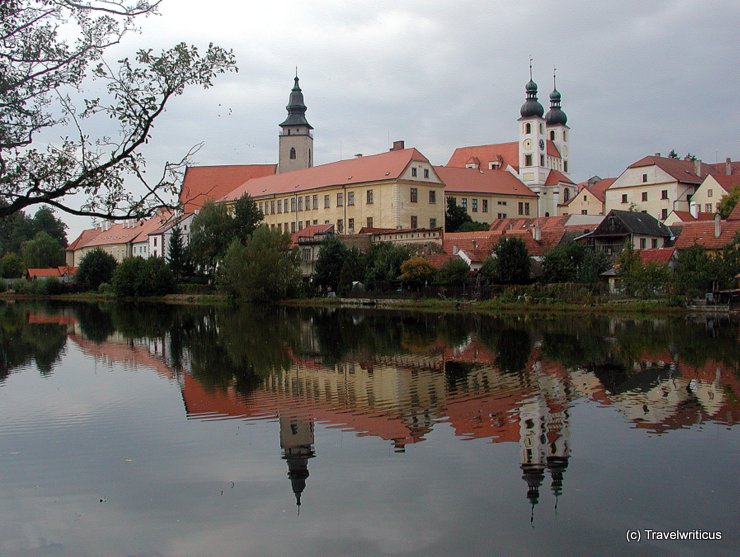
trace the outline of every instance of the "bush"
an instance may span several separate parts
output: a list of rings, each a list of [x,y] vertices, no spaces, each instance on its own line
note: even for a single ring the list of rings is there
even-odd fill
[[[117,297],[154,296],[164,295],[174,291],[175,284],[173,274],[162,258],[155,257],[145,260],[140,257],[126,258],[114,271],[112,279],[112,285],[113,291]]]
[[[76,283],[84,290],[89,291],[93,291],[98,290],[101,283],[110,283],[112,279],[113,273],[117,265],[115,258],[100,248],[97,248],[84,255],[79,265],[75,278]]]

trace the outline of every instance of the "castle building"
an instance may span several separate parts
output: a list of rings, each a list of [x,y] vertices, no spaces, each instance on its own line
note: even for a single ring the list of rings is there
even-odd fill
[[[447,167],[464,167],[472,169],[509,171],[525,184],[538,198],[536,206],[528,216],[557,216],[577,192],[577,185],[566,175],[570,171],[568,143],[570,138],[570,129],[567,125],[567,117],[561,106],[562,96],[554,84],[550,99],[550,108],[546,114],[538,99],[538,85],[533,81],[530,67],[530,80],[525,86],[526,99],[520,110],[518,141],[506,143],[463,147],[457,148],[447,163]],[[505,215],[509,217],[518,216],[514,213]]]

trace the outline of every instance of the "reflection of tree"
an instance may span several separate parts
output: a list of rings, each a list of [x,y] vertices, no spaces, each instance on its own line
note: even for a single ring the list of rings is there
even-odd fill
[[[4,381],[7,376],[15,369],[21,366],[30,364],[33,360],[42,376],[50,374],[53,368],[66,344],[66,330],[63,325],[48,323],[33,324],[27,322],[27,314],[23,306],[5,305],[0,310],[0,381]]]
[[[501,330],[498,339],[498,347],[496,361],[496,366],[501,370],[507,372],[518,372],[524,370],[531,353],[531,341],[529,332],[525,330],[507,329]]]
[[[130,339],[141,338],[147,338],[151,339],[164,337],[173,327],[173,317],[177,310],[175,306],[167,304],[142,304],[118,303],[113,305],[111,312],[111,318],[117,332],[125,337]]]
[[[84,337],[98,344],[107,340],[115,331],[110,312],[110,308],[93,303],[87,304],[79,304],[75,306],[74,311],[79,323],[80,330]]]

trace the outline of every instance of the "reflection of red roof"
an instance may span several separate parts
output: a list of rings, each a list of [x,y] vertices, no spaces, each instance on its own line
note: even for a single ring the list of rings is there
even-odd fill
[[[77,344],[84,354],[103,359],[110,364],[115,363],[153,369],[159,375],[168,379],[172,379],[176,376],[174,372],[164,360],[151,354],[146,347],[139,345],[110,342],[97,343],[75,334],[70,334],[69,338]]]
[[[254,197],[272,194],[282,194],[298,192],[324,187],[342,185],[351,185],[364,183],[397,180],[412,161],[429,162],[427,158],[413,147],[401,150],[390,151],[379,154],[348,159],[309,168],[249,180],[222,197],[224,201],[234,201],[246,193]]]
[[[537,198],[535,194],[522,182],[510,172],[503,170],[490,170],[449,167],[434,167],[439,177],[445,184],[445,194],[452,192],[464,192],[485,194],[512,195]]]
[[[27,322],[30,324],[47,324],[68,325],[75,324],[77,321],[75,317],[66,313],[52,314],[39,313],[32,311],[27,314]]]
[[[248,180],[255,178],[276,174],[277,164],[257,164],[253,165],[194,166],[187,168],[180,193],[180,201],[183,205],[185,214],[197,211],[209,200],[219,200]]]

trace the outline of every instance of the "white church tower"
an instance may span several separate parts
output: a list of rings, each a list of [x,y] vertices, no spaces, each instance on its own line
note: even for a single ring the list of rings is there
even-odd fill
[[[313,128],[307,121],[305,115],[307,108],[304,103],[302,91],[299,85],[299,79],[296,75],[287,107],[288,115],[285,121],[280,124],[281,130],[279,137],[279,155],[278,172],[282,173],[298,169],[309,168],[313,166],[313,137],[311,132]]]
[[[530,60],[530,79],[526,86],[526,99],[520,110],[519,127],[519,175],[521,180],[535,193],[539,194],[539,201],[538,214],[530,216],[543,216],[548,209],[545,204],[547,200],[543,190],[544,184],[548,174],[548,169],[546,165],[546,134],[544,114],[544,109],[537,99],[538,88],[532,77],[532,66]]]
[[[567,125],[567,117],[561,107],[561,95],[556,86],[556,77],[554,71],[553,76],[553,90],[550,94],[550,108],[545,116],[547,137],[557,149],[560,155],[562,162],[562,168],[557,168],[567,175],[570,171],[569,162],[568,144],[570,129]]]

